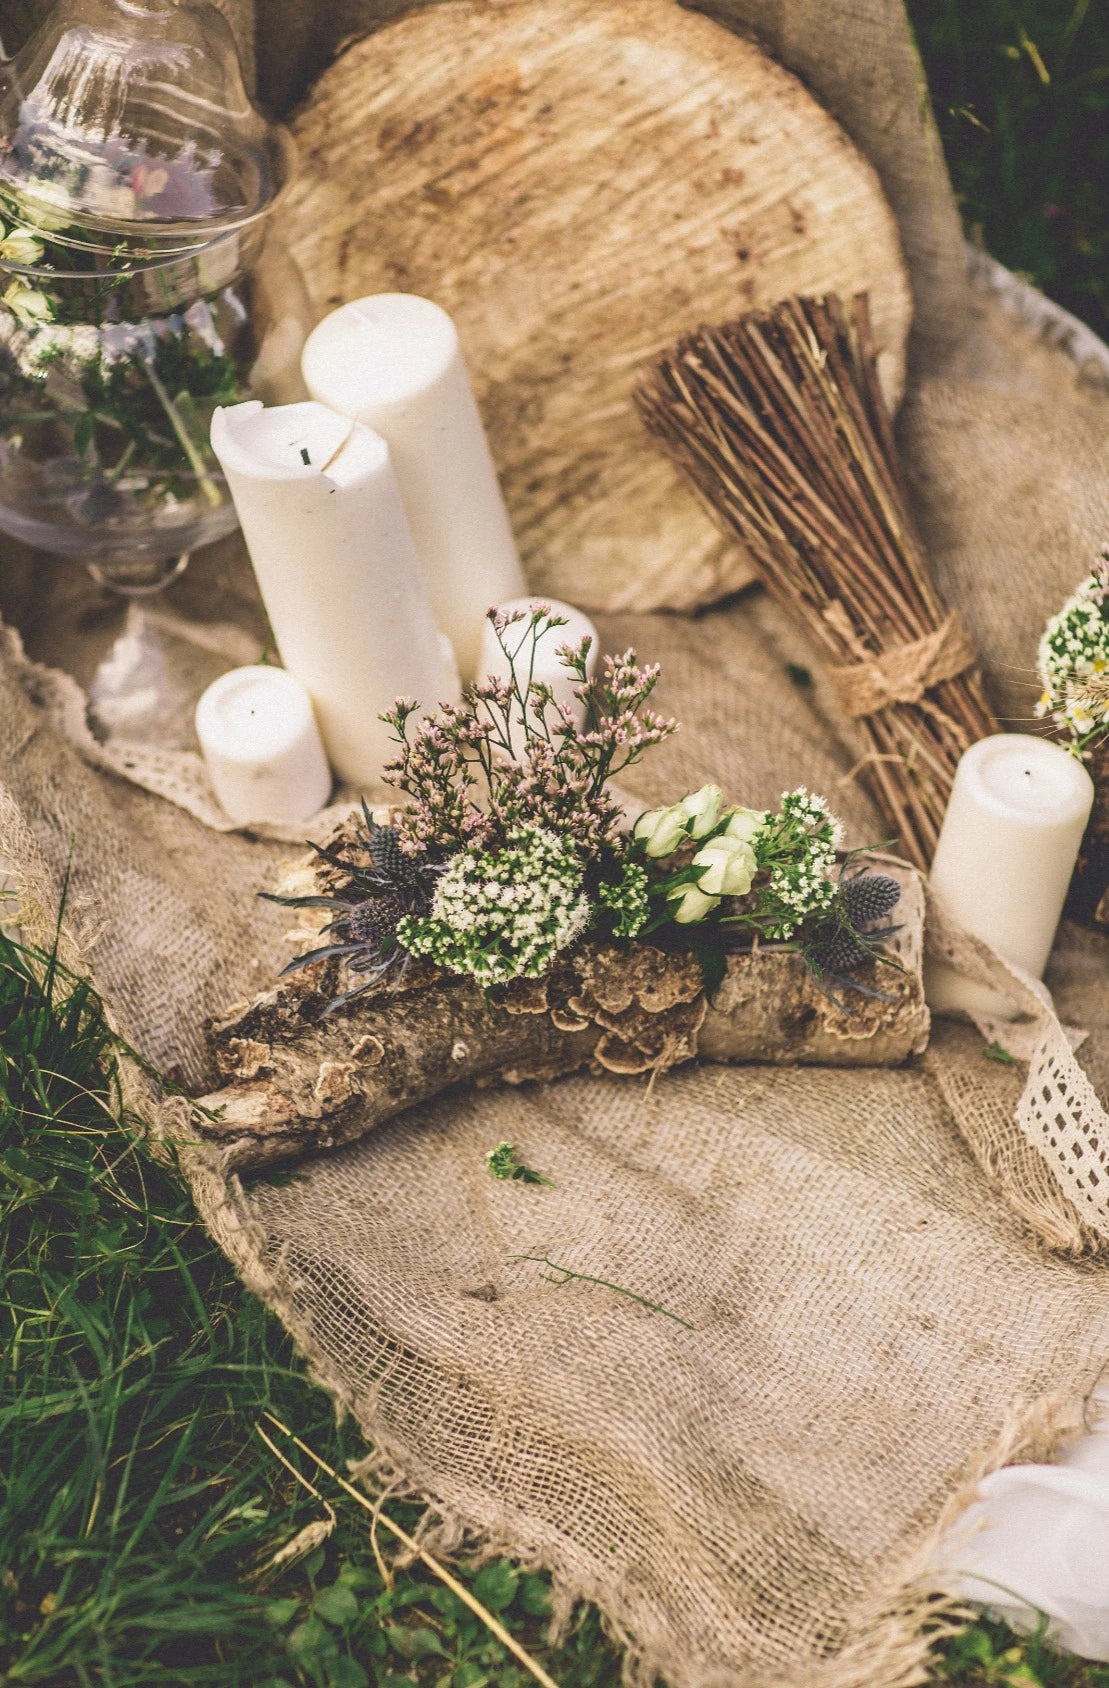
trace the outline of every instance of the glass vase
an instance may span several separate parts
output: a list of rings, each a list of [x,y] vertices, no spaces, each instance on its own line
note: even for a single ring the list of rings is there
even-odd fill
[[[312,320],[303,284],[287,249],[271,233],[270,216],[292,174],[291,141],[247,100],[231,31],[215,7],[187,0],[63,0],[0,77],[0,528],[39,549],[83,560],[103,582],[129,594],[157,590],[178,572],[189,552],[235,527],[235,511],[207,438],[214,408],[255,396],[270,404],[302,396],[298,355]]]

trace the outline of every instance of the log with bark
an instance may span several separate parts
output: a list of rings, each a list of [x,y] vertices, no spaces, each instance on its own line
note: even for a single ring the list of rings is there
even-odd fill
[[[196,1122],[200,1135],[219,1152],[225,1170],[255,1171],[355,1140],[398,1113],[458,1085],[547,1081],[587,1068],[616,1076],[659,1074],[688,1060],[853,1065],[899,1065],[924,1048],[930,1025],[921,982],[924,892],[914,870],[883,857],[874,859],[902,882],[897,934],[888,940],[888,960],[868,961],[855,977],[863,992],[816,980],[792,950],[765,947],[729,955],[724,981],[707,999],[700,964],[692,954],[664,951],[647,942],[577,944],[542,979],[518,980],[487,992],[471,980],[415,966],[398,987],[379,989],[323,1016],[342,980],[339,962],[327,960],[293,974],[250,1004],[238,1005],[213,1027],[215,1055],[226,1084],[202,1099]]]
[[[752,579],[742,547],[721,535],[643,433],[630,401],[635,376],[665,346],[687,330],[796,293],[869,291],[882,369],[893,398],[900,393],[911,301],[895,223],[874,171],[802,85],[752,42],[667,0],[449,0],[415,11],[402,0],[363,0],[360,21],[408,12],[345,51],[323,74],[294,123],[303,169],[284,212],[285,231],[322,309],[381,290],[427,293],[456,317],[531,587],[585,607],[612,610],[683,609],[711,602]]]

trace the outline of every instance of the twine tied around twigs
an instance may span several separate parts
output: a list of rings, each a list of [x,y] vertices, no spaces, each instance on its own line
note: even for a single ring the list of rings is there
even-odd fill
[[[873,715],[895,703],[919,704],[930,687],[958,676],[977,664],[978,659],[960,615],[952,610],[937,629],[916,640],[892,648],[877,655],[869,655],[852,664],[828,669],[841,711],[853,718]]]
[[[998,731],[965,630],[943,602],[915,527],[897,457],[892,423],[878,374],[878,354],[865,294],[848,303],[831,294],[823,299],[795,298],[685,337],[658,358],[636,391],[636,401],[648,427],[716,515],[724,531],[744,543],[770,593],[831,658],[841,709],[857,722],[869,785],[898,848],[924,870],[931,861],[959,759],[971,742]]]

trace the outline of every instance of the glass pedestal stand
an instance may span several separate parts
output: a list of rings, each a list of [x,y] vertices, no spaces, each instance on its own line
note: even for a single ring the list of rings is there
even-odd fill
[[[174,557],[158,587],[122,592],[91,569],[75,568],[70,560],[33,554],[0,541],[0,616],[20,631],[29,658],[71,676],[89,700],[89,723],[96,736],[169,751],[196,750],[193,716],[197,699],[209,683],[229,668],[257,661],[267,645],[268,628],[244,546],[237,532],[192,554],[187,570]]]
[[[158,594],[182,574],[190,561],[191,551],[186,551],[168,559],[118,558],[87,562],[86,566],[93,579],[106,588],[130,599],[142,599]]]

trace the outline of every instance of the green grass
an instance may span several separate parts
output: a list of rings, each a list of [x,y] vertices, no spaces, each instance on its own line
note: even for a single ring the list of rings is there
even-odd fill
[[[0,1683],[57,1688],[144,1688],[148,1685],[355,1688],[367,1685],[518,1688],[531,1678],[454,1595],[418,1564],[387,1586],[373,1551],[367,1515],[276,1428],[281,1421],[337,1471],[365,1449],[350,1426],[337,1426],[328,1398],[307,1383],[283,1329],[237,1281],[194,1217],[189,1198],[169,1168],[151,1158],[121,1109],[115,1048],[90,987],[0,937],[0,1468],[7,1477],[0,1505]],[[458,1572],[474,1593],[539,1659],[547,1659],[548,1581],[498,1562]],[[595,1614],[583,1611],[557,1657],[558,1680],[572,1688],[593,1688],[618,1678],[618,1655],[601,1639]],[[324,1539],[295,1564],[275,1573],[269,1561],[311,1526]],[[410,1530],[419,1513],[390,1501],[387,1513]],[[258,1428],[319,1493],[315,1498],[262,1439]]]
[[[1090,324],[1102,337],[1109,337],[1109,231],[1105,186],[1109,178],[1109,9],[1104,0],[908,0],[952,177],[969,233],[995,256]]]

